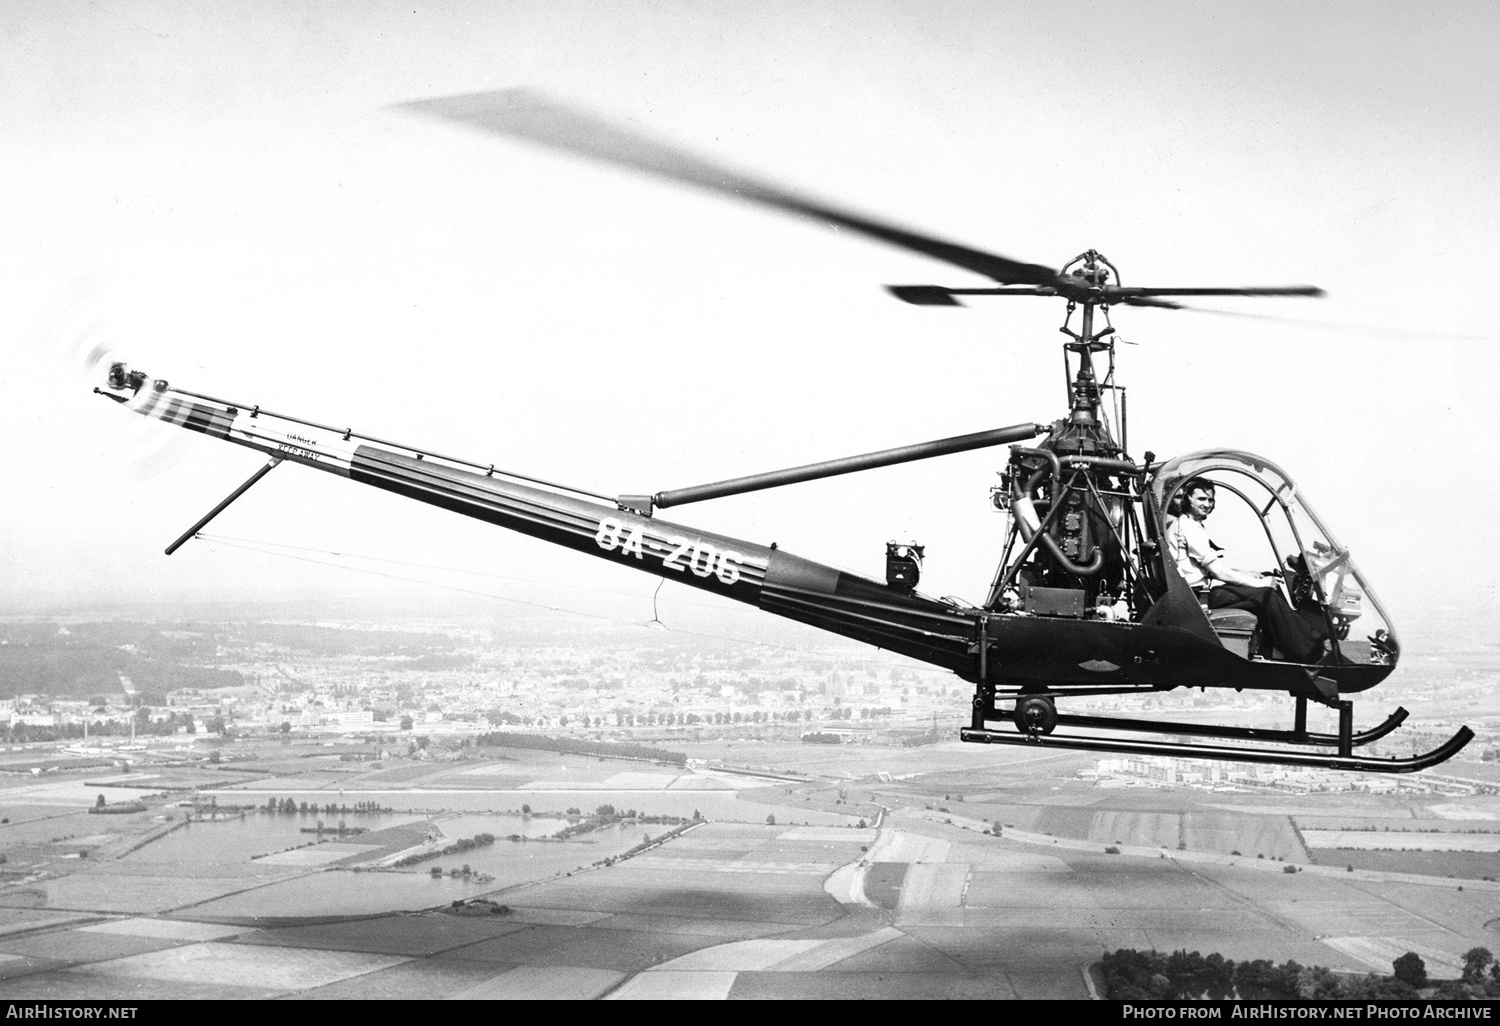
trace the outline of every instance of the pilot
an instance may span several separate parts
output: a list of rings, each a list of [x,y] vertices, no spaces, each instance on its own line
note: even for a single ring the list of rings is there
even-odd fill
[[[1227,567],[1222,558],[1222,550],[1209,539],[1204,521],[1215,507],[1215,488],[1207,479],[1196,478],[1181,486],[1182,514],[1169,524],[1166,534],[1168,552],[1185,582],[1201,595],[1205,595],[1209,609],[1243,609],[1254,613],[1275,649],[1293,662],[1314,663],[1323,655],[1322,641],[1290,607],[1273,578]]]

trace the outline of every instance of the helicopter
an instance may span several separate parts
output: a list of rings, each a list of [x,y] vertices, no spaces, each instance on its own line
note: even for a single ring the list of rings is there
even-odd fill
[[[1309,297],[1323,294],[1314,286],[1172,288],[1125,286],[1111,260],[1091,248],[1056,269],[978,250],[846,210],[717,164],[526,89],[416,101],[398,109],[645,173],[844,229],[985,276],[993,286],[886,285],[894,299],[920,306],[959,306],[968,297],[1043,297],[1062,302],[1067,409],[1063,416],[676,489],[611,496],[173,386],[123,362],[111,362],[99,392],[137,414],[259,451],[270,460],[165,549],[170,556],[281,462],[305,465],[705,591],[951,671],[975,687],[962,741],[1374,772],[1418,772],[1451,758],[1474,737],[1466,726],[1433,750],[1405,757],[1376,757],[1357,750],[1396,731],[1409,714],[1399,708],[1378,725],[1355,731],[1352,696],[1372,689],[1393,672],[1402,652],[1393,625],[1370,583],[1282,467],[1254,453],[1208,448],[1161,461],[1149,450],[1137,461],[1128,448],[1127,391],[1116,379],[1114,307],[1184,308],[1182,298],[1222,296]],[[980,606],[919,591],[925,549],[915,542],[886,544],[884,581],[841,570],[782,549],[662,520],[662,509],[1000,445],[1011,448],[990,502],[1007,517],[1003,554]],[[1276,589],[1322,643],[1317,656],[1296,658],[1280,651],[1254,611],[1214,608],[1184,579],[1168,546],[1168,529],[1191,488],[1201,482],[1240,501],[1274,556]],[[1291,699],[1292,726],[1280,729],[1086,715],[1061,710],[1068,700],[1153,694],[1195,687],[1285,694]],[[1334,734],[1308,730],[1309,702],[1338,712]]]

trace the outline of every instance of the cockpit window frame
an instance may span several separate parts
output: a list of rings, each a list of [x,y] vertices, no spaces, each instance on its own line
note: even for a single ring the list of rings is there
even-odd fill
[[[1187,481],[1217,472],[1243,475],[1269,492],[1271,498],[1263,507],[1238,488],[1220,479],[1213,483],[1236,494],[1259,519],[1272,552],[1281,558],[1282,548],[1277,545],[1268,519],[1271,509],[1279,506],[1321,605],[1332,629],[1339,623],[1331,603],[1337,597],[1327,594],[1323,581],[1329,572],[1342,571],[1341,578],[1351,575],[1392,638],[1397,634],[1391,618],[1368,581],[1352,560],[1349,548],[1339,542],[1306,498],[1292,477],[1273,461],[1247,451],[1227,449],[1203,449],[1172,458],[1155,467],[1149,487],[1165,519],[1172,500]],[[1313,551],[1298,524],[1296,512],[1300,511],[1330,548],[1328,554]],[[1345,631],[1352,621],[1343,621]]]

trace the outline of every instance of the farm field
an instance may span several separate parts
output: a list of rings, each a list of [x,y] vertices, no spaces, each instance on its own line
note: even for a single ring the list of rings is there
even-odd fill
[[[1110,855],[1095,843],[1016,831],[990,836],[982,822],[918,810],[893,811],[877,829],[703,823],[661,846],[615,865],[490,891],[510,912],[462,917],[436,909],[360,918],[270,919],[215,902],[162,915],[113,917],[85,924],[59,922],[0,937],[0,987],[12,1000],[63,996],[383,998],[479,997],[742,998],[776,995],[809,997],[1088,997],[1089,967],[1106,950],[1127,946],[1214,951],[1238,959],[1275,955],[1352,971],[1370,970],[1391,946],[1422,951],[1436,972],[1456,964],[1500,909],[1500,885],[1457,893],[1446,883],[1387,885],[1364,874],[1284,873],[1272,862],[1199,853],[1188,859],[1138,845]]]
[[[1457,885],[1462,881],[1500,879],[1500,862],[1494,854],[1466,851],[1396,851],[1353,849],[1321,849],[1310,852],[1314,864],[1342,868],[1352,866],[1356,869],[1393,874],[1411,874],[1449,879]]]
[[[1500,852],[1500,834],[1494,833],[1399,830],[1345,830],[1337,831],[1303,830],[1302,835],[1307,848],[1326,849],[1402,850],[1491,853]]]
[[[1089,997],[1092,967],[1105,951],[1126,947],[1215,951],[1234,959],[1274,958],[1350,971],[1388,971],[1391,952],[1419,951],[1434,974],[1456,973],[1464,950],[1495,945],[1500,899],[1492,851],[1357,851],[1320,845],[1352,837],[1407,842],[1447,837],[1453,848],[1491,843],[1490,799],[1427,795],[1225,793],[1183,788],[1101,788],[1076,775],[1089,759],[1019,749],[976,760],[969,746],[944,743],[917,748],[732,744],[690,758],[734,758],[735,773],[696,762],[685,768],[529,750],[505,751],[502,758],[388,765],[281,759],[281,773],[196,791],[200,805],[367,804],[402,812],[352,811],[343,818],[369,832],[343,837],[302,833],[328,814],[249,812],[243,818],[181,825],[180,793],[163,789],[142,814],[90,816],[82,779],[23,783],[0,831],[0,991],[8,997],[606,997]],[[551,842],[568,809],[606,805],[640,814],[707,817],[663,843],[668,826],[633,821]],[[386,873],[367,870],[404,852],[427,851],[484,832],[497,842]],[[143,792],[108,789],[110,802]]]

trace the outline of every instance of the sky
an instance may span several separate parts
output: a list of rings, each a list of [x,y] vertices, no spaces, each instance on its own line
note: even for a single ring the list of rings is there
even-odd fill
[[[1500,12],[1493,3],[822,3],[52,3],[0,7],[0,169],[9,209],[0,242],[0,317],[10,341],[0,366],[0,434],[7,442],[0,534],[0,613],[181,598],[388,597],[420,604],[434,582],[579,610],[649,619],[655,580],[299,467],[280,467],[223,515],[201,540],[166,558],[161,549],[263,462],[255,453],[132,417],[88,392],[79,356],[99,343],[177,386],[604,492],[643,493],[1020,422],[1050,421],[1065,412],[1057,301],[1002,299],[954,310],[903,306],[879,288],[886,283],[984,284],[961,271],[815,224],[401,113],[394,104],[525,85],[819,197],[1012,258],[1057,266],[1089,247],[1103,251],[1132,286],[1319,284],[1329,298],[1222,302],[1249,317],[1123,308],[1115,314],[1135,458],[1223,445],[1265,454],[1289,471],[1376,587],[1395,619],[1445,610],[1500,611],[1500,506],[1489,404],[1500,352],[1486,306],[1500,280],[1500,97],[1492,69]],[[666,517],[881,578],[886,540],[926,544],[923,592],[982,601],[1001,548],[1004,520],[987,502],[1005,453],[995,449],[681,508]],[[701,600],[671,584],[663,601]]]

